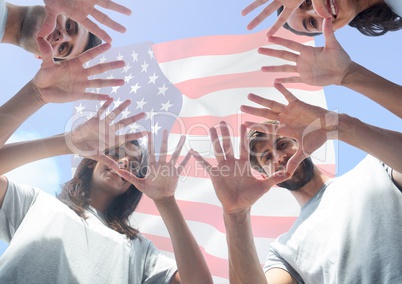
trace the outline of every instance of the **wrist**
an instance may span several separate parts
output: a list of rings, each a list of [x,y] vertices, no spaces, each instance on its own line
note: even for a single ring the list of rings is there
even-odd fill
[[[355,75],[360,73],[358,71],[361,66],[358,64],[352,61],[351,61],[345,71],[345,74],[341,80],[338,85],[340,85],[346,87],[353,83]]]
[[[48,103],[43,99],[43,98],[42,94],[40,90],[33,82],[34,81],[30,81],[28,84],[32,92],[32,95],[40,106],[44,106],[44,105]]]
[[[248,221],[250,217],[251,208],[247,209],[232,211],[225,211],[224,209],[223,215],[225,220],[237,223],[243,223]]]
[[[170,206],[174,204],[176,204],[176,200],[174,196],[174,195],[170,196],[169,196],[156,199],[153,199],[153,203],[154,202],[156,206]]]

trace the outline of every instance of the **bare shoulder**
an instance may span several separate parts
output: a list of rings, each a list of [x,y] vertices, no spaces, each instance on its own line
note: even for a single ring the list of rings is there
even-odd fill
[[[3,201],[7,190],[8,182],[7,178],[4,176],[0,176],[0,208],[2,207]]]
[[[297,284],[297,283],[291,275],[286,271],[280,268],[273,268],[269,270],[268,270],[265,274],[267,281],[270,284]]]

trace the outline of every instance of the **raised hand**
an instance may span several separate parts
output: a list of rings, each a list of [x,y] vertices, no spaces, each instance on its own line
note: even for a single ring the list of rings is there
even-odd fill
[[[286,22],[295,9],[299,7],[303,0],[274,0],[266,6],[261,13],[250,22],[247,27],[249,30],[253,29],[260,24],[269,16],[276,11],[282,6],[285,7],[281,13],[278,17],[274,24],[270,29],[267,34],[267,36],[271,36],[277,32]],[[248,14],[260,6],[265,4],[270,0],[256,0],[249,5],[242,11],[242,15],[244,16]]]
[[[216,128],[210,128],[211,139],[218,164],[215,167],[210,164],[195,151],[191,151],[195,158],[209,174],[218,198],[222,204],[223,209],[225,213],[237,213],[249,210],[254,203],[274,185],[288,179],[290,175],[284,172],[277,172],[263,180],[257,178],[252,174],[251,167],[249,160],[248,142],[246,138],[246,129],[245,125],[241,125],[240,133],[241,137],[240,142],[240,158],[234,157],[230,134],[226,123],[221,122],[220,126],[220,130],[222,134],[222,144],[220,143]]]
[[[159,158],[157,162],[154,150],[154,145],[151,133],[148,133],[148,168],[145,178],[138,178],[133,174],[125,170],[118,171],[119,175],[133,184],[147,196],[155,201],[159,201],[171,198],[173,197],[177,186],[180,175],[191,155],[188,153],[182,162],[177,167],[176,164],[185,141],[185,136],[182,136],[178,144],[169,161],[167,161],[167,157],[168,153],[167,148],[167,142],[168,134],[166,130],[164,130],[163,135]]]
[[[103,118],[102,118],[106,110],[112,103],[114,99],[110,98],[102,105],[96,115],[92,117],[87,121],[71,130],[66,136],[66,142],[69,149],[75,154],[101,162],[104,164],[117,171],[120,169],[116,161],[104,154],[104,151],[111,148],[122,144],[127,141],[135,140],[145,135],[147,132],[142,132],[116,135],[116,131],[117,131],[143,118],[146,114],[142,113],[118,121],[114,121],[117,116],[131,103],[127,100],[118,106],[115,110],[111,112]]]
[[[295,53],[283,50],[277,50],[269,48],[260,48],[258,53],[279,58],[297,63],[294,65],[266,66],[262,67],[262,71],[267,72],[274,72],[297,73],[297,75],[284,78],[277,78],[274,82],[283,83],[303,83],[318,86],[325,86],[333,84],[341,85],[346,75],[353,66],[353,62],[345,51],[338,42],[335,37],[332,26],[332,20],[324,19],[323,29],[326,43],[324,47],[313,47],[304,45],[287,39],[276,37],[270,37],[268,40],[272,43],[285,47],[294,51]]]
[[[38,34],[38,37],[46,38],[55,29],[57,14],[64,14],[79,23],[83,25],[86,29],[110,44],[112,41],[111,37],[102,29],[98,25],[88,18],[88,16],[92,16],[95,20],[116,31],[120,32],[124,32],[127,30],[123,26],[113,20],[105,14],[95,8],[95,5],[127,15],[131,15],[131,10],[110,0],[44,0],[46,12],[46,19],[41,29]]]
[[[103,94],[98,94],[85,91],[88,88],[100,88],[108,86],[120,86],[124,84],[124,79],[96,79],[88,80],[89,76],[100,74],[109,70],[121,68],[125,65],[124,61],[115,61],[96,65],[86,69],[82,65],[111,48],[111,44],[103,44],[85,52],[73,59],[59,62],[54,62],[53,58],[52,49],[49,43],[42,38],[38,38],[37,41],[43,56],[43,62],[40,69],[32,81],[37,91],[38,100],[42,103],[63,103],[75,101],[83,99],[88,100],[105,100],[110,96]]]
[[[324,144],[327,140],[336,138],[338,123],[338,114],[319,107],[307,104],[299,100],[282,85],[277,83],[273,86],[283,94],[288,102],[288,104],[284,105],[275,101],[263,98],[253,94],[249,94],[249,100],[265,107],[266,108],[259,108],[241,105],[241,110],[247,113],[259,116],[279,122],[279,127],[275,129],[275,134],[296,139],[299,145],[298,150],[288,162],[286,170],[291,174],[295,170],[301,161],[312,154],[316,150]],[[266,132],[270,130],[262,123],[247,122],[246,125],[258,131]]]

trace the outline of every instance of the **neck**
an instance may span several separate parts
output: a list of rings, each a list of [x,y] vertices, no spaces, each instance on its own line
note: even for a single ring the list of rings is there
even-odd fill
[[[96,194],[91,194],[91,193],[95,191],[91,190],[90,189],[90,205],[100,212],[102,212],[104,215],[112,201],[111,197],[100,191],[97,191]]]
[[[6,3],[6,4],[8,11],[8,17],[7,19],[5,32],[3,38],[1,42],[3,43],[7,43],[19,46],[20,45],[21,29],[27,10],[28,7],[22,6],[18,6],[8,3]]]
[[[359,13],[375,5],[379,4],[383,4],[385,3],[384,0],[361,0],[359,1],[360,5]]]
[[[324,186],[325,182],[329,180],[329,177],[321,172],[315,165],[314,168],[314,176],[312,180],[311,180],[306,184],[302,187],[297,190],[291,192],[301,207],[307,203],[310,199],[316,195],[323,186]]]

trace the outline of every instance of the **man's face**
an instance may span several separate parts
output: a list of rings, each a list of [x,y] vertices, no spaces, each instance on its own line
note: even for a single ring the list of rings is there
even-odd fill
[[[290,138],[279,136],[269,135],[257,144],[255,148],[257,161],[268,176],[280,170],[286,169],[287,162],[296,152],[298,148],[296,141]],[[303,160],[290,179],[278,184],[278,186],[291,190],[297,190],[309,182],[314,176],[314,165],[309,157]]]
[[[89,33],[83,26],[61,14],[57,17],[55,29],[47,38],[53,49],[53,57],[60,59],[68,59],[76,57],[83,52],[88,43],[89,37]],[[45,10],[43,6],[34,6],[28,8],[27,14],[21,28],[21,32],[20,41],[21,47],[28,51],[40,56],[41,54],[37,45],[35,38],[43,23],[46,16]]]

